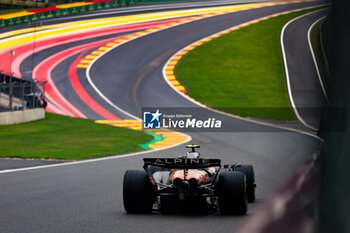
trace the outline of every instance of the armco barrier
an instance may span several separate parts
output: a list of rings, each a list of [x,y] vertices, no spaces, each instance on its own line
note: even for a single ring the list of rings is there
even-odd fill
[[[312,158],[308,160],[288,182],[266,203],[251,217],[247,219],[246,223],[241,227],[238,233],[304,233],[317,232],[317,205],[319,189],[320,165],[320,157],[319,152],[313,154]]]
[[[4,27],[28,22],[37,20],[50,18],[59,16],[63,16],[76,13],[91,11],[101,9],[112,8],[130,5],[137,3],[157,2],[180,1],[186,1],[184,0],[92,0],[94,1],[89,1],[72,3],[43,8],[32,10],[3,15],[0,15],[0,27]]]

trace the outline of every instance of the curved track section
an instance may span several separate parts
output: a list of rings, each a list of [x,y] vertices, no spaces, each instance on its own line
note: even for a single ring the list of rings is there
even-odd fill
[[[325,16],[325,9],[317,12],[313,12],[296,18],[287,23],[282,30],[281,35],[281,43],[284,61],[289,97],[296,114],[301,122],[306,126],[313,129],[317,129],[319,124],[320,109],[327,105],[327,98],[325,94],[323,85],[314,61],[309,41],[309,30],[315,21],[316,21]],[[316,111],[316,115],[312,114]]]
[[[38,29],[33,28],[14,31],[11,36],[3,38],[1,46],[2,51],[0,56],[5,62],[1,64],[0,68],[8,72],[13,71],[18,77],[20,70],[19,65],[27,56],[30,60],[33,73],[32,77],[37,78],[41,81],[48,81],[47,94],[50,101],[48,109],[55,112],[65,113],[68,115],[78,117],[87,117],[74,106],[69,103],[74,101],[72,99],[68,102],[61,96],[63,91],[59,89],[51,78],[50,74],[42,75],[43,71],[37,73],[37,69],[33,69],[40,62],[39,66],[43,67],[43,62],[50,72],[61,62],[68,57],[69,52],[55,59],[52,56],[50,61],[42,61],[43,58],[48,56],[55,51],[61,51],[65,47],[57,47],[72,42],[86,43],[86,46],[77,50],[71,51],[72,55],[87,51],[97,45],[98,42],[89,42],[85,40],[94,38],[94,41],[100,41],[102,36],[110,35],[122,32],[129,32],[135,30],[141,30],[143,25],[143,27],[153,31],[155,25],[151,26],[151,22],[159,22],[163,25],[171,24],[167,20],[171,19],[176,20],[197,21],[203,18],[208,18],[219,15],[267,6],[272,6],[286,3],[247,4],[221,7],[201,8],[190,10],[179,10],[163,12],[146,13],[135,15],[129,15],[81,21],[74,23],[62,23],[54,25],[43,26]],[[14,48],[17,52],[15,57],[9,59],[9,51]],[[63,81],[69,81],[62,71],[61,76]],[[22,69],[22,76],[31,71]],[[110,42],[118,38],[114,37]],[[10,64],[11,59],[15,62]],[[174,22],[172,26],[178,25]]]
[[[59,54],[67,53],[57,66],[52,66],[51,80],[57,91],[51,93],[63,95],[55,100],[57,105],[52,104],[52,108],[63,112],[68,110],[71,115],[80,113],[86,117],[99,118],[104,114],[112,114],[119,119],[129,118],[110,105],[91,87],[87,76],[112,103],[130,114],[138,116],[141,107],[162,107],[166,106],[181,107],[191,107],[195,105],[174,91],[165,81],[162,76],[162,69],[166,61],[177,51],[191,43],[209,35],[245,22],[276,13],[315,5],[319,3],[305,2],[270,6],[262,8],[227,13],[196,20],[148,34],[119,45],[110,45],[110,50],[101,51],[101,46],[112,43],[129,33],[119,32],[110,33],[107,37],[100,35],[94,39],[85,38],[76,44],[72,41],[55,46],[43,47],[35,56],[34,73],[47,69],[46,64],[57,61]],[[181,232],[228,232],[235,231],[246,217],[219,216],[215,214],[203,216],[128,215],[123,211],[122,196],[122,178],[125,170],[142,168],[142,157],[174,157],[183,153],[183,147],[175,147],[168,150],[140,153],[130,156],[124,156],[86,162],[71,163],[51,167],[0,174],[1,192],[0,232]],[[209,112],[226,121],[229,132],[201,133],[190,133],[194,143],[203,145],[201,151],[204,155],[221,159],[224,164],[238,161],[255,165],[258,186],[256,203],[249,205],[248,216],[255,213],[258,206],[272,194],[319,146],[319,141],[313,137],[241,120],[216,113]],[[77,81],[94,102],[108,112],[103,113],[93,108],[81,99],[82,92],[73,94],[69,90],[77,90]],[[104,55],[91,64],[91,69],[77,68],[84,56],[99,51]],[[30,58],[24,58],[19,68],[22,74],[31,63]],[[63,77],[71,77],[75,69],[77,78],[73,82]],[[60,103],[62,96],[68,103]],[[145,29],[137,29],[131,33],[139,32]],[[204,110],[203,115],[210,111]]]

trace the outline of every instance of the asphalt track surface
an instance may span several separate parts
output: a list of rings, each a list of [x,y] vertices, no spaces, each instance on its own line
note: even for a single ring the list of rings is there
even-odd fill
[[[288,65],[288,71],[290,78],[291,91],[296,108],[304,120],[309,126],[317,128],[318,118],[313,114],[317,108],[321,108],[327,106],[327,98],[324,94],[322,84],[316,70],[309,68],[314,66],[314,61],[310,49],[307,36],[309,29],[313,23],[324,16],[326,9],[318,12],[299,17],[289,23],[285,28],[283,42],[285,46],[285,60]]]
[[[114,158],[98,161],[0,174],[0,232],[234,232],[245,219],[256,212],[258,206],[271,196],[300,166],[313,152],[319,149],[320,144],[319,140],[308,135],[274,128],[221,115],[204,110],[204,114],[216,114],[217,118],[222,118],[230,132],[196,132],[188,133],[192,138],[191,142],[202,145],[201,153],[207,157],[220,158],[224,164],[231,164],[238,161],[249,164],[253,164],[256,170],[257,190],[257,202],[249,205],[248,215],[243,217],[229,216],[222,216],[215,214],[200,216],[177,215],[163,216],[156,213],[148,215],[131,215],[124,212],[122,200],[122,177],[126,169],[142,169],[142,157],[174,157],[180,155],[185,151],[182,145],[167,150],[151,152],[134,156]],[[138,115],[141,107],[160,106],[193,107],[192,103],[177,94],[163,79],[161,70],[164,64],[172,54],[189,44],[206,36],[241,23],[275,13],[313,5],[318,3],[299,3],[258,9],[247,11],[243,14],[239,12],[196,21],[139,38],[115,49],[105,55],[92,66],[91,77],[99,88],[120,107],[133,114]],[[124,66],[123,75],[114,78],[119,66]],[[141,82],[135,91],[130,82]],[[104,78],[104,80],[97,79],[97,75]],[[62,64],[61,69],[69,69]],[[153,64],[150,68],[147,64]]]

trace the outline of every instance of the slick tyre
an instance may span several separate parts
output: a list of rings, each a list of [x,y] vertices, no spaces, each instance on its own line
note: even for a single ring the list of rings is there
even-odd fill
[[[155,199],[153,194],[152,185],[150,182],[149,178],[145,171],[141,170],[127,170],[124,175],[123,186],[123,196],[124,208],[127,213],[147,213],[152,211],[152,207]]]
[[[235,167],[235,171],[238,171],[244,173],[246,177],[246,181],[247,187],[246,192],[247,190],[247,196],[248,202],[254,202],[255,200],[255,187],[256,189],[255,178],[254,169],[252,165],[239,165]]]
[[[246,184],[246,178],[244,174],[240,172],[235,171],[231,172],[222,172],[219,177],[218,198],[220,213],[222,214],[245,215],[247,212]]]

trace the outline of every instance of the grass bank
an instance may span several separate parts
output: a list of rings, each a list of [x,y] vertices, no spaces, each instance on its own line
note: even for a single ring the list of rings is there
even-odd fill
[[[85,159],[121,154],[144,150],[138,145],[153,140],[152,136],[147,134],[129,129],[94,123],[94,121],[85,119],[74,118],[53,114],[47,113],[46,119],[24,124],[5,126],[0,126],[0,157],[34,158],[76,160]]]
[[[186,89],[188,95],[210,107],[238,115],[281,120],[292,120],[296,119],[288,98],[284,73],[282,55],[280,45],[280,33],[283,26],[290,20],[298,16],[319,8],[315,8],[280,16],[251,25],[227,34],[202,45],[191,51],[183,57],[175,68],[175,75],[179,81]]]

